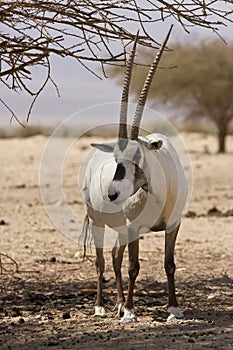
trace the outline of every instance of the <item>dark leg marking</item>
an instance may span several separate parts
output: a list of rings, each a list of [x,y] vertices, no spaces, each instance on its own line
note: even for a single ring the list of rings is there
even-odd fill
[[[178,307],[178,303],[177,303],[175,291],[174,277],[176,266],[175,267],[174,256],[174,252],[175,244],[177,236],[179,229],[179,225],[177,228],[170,233],[165,232],[165,258],[164,265],[167,277],[168,285],[168,306]]]
[[[118,316],[122,316],[120,314],[122,310],[121,311],[121,307],[125,301],[125,299],[123,291],[122,279],[121,268],[123,256],[124,251],[126,246],[125,245],[121,245],[123,246],[114,247],[112,251],[112,256],[113,266],[115,274],[116,279],[117,297],[117,304],[119,308],[118,311]]]
[[[133,309],[134,306],[133,301],[133,296],[135,281],[138,275],[140,269],[139,258],[139,239],[136,240],[128,244],[129,263],[129,267],[128,271],[129,275],[129,283],[127,296],[126,301],[124,307],[127,309]]]

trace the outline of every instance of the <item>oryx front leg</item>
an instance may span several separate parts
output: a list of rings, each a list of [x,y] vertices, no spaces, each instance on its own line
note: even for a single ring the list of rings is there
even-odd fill
[[[117,300],[118,312],[117,316],[120,317],[122,312],[125,299],[123,291],[122,280],[121,267],[122,263],[123,255],[126,245],[121,245],[123,246],[114,247],[112,251],[112,256],[113,266],[115,274],[116,280],[117,296]]]
[[[105,317],[105,313],[103,297],[103,277],[105,265],[105,262],[103,254],[104,229],[104,226],[95,226],[93,223],[91,228],[96,249],[96,263],[95,261],[97,276],[97,296],[95,306],[95,316],[104,317]]]
[[[164,264],[167,277],[168,285],[168,305],[170,314],[167,319],[167,321],[170,321],[176,319],[180,319],[184,317],[184,315],[178,306],[178,303],[176,297],[174,279],[175,270],[176,268],[174,260],[174,251],[176,239],[179,229],[179,225],[177,228],[170,233],[165,232],[165,264]]]
[[[139,258],[139,239],[136,239],[136,240],[130,243],[129,243],[128,247],[129,263],[129,283],[127,296],[126,301],[124,305],[124,315],[122,319],[121,320],[122,323],[125,323],[136,322],[137,320],[136,316],[134,312],[133,296],[134,290],[135,281],[138,275],[140,269]]]

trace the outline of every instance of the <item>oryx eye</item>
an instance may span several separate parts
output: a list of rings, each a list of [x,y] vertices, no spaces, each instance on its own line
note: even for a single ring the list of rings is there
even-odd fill
[[[126,172],[125,167],[122,163],[118,163],[117,166],[115,174],[113,180],[123,180],[125,177]]]

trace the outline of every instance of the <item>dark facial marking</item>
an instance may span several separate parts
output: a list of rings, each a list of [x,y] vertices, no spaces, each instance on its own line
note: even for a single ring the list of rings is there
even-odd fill
[[[118,163],[117,166],[117,167],[113,180],[123,180],[125,176],[126,172],[124,165],[122,163]]]
[[[134,164],[138,165],[141,158],[141,154],[140,149],[139,147],[134,155],[132,160]]]
[[[126,149],[128,143],[128,139],[121,139],[118,141],[119,148],[122,152],[123,151]]]
[[[147,180],[143,171],[136,163],[135,165],[134,182],[134,191],[137,191],[140,187],[148,185],[147,184]]]

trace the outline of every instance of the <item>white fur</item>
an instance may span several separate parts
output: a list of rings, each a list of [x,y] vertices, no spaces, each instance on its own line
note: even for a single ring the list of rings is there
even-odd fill
[[[179,319],[183,319],[184,318],[184,314],[183,313],[179,307],[170,307],[169,310],[170,314],[167,319],[168,323],[169,322]]]
[[[130,310],[125,308],[124,311],[124,316],[121,318],[120,323],[132,323],[137,322],[137,319],[135,314],[134,309],[132,309]]]
[[[103,306],[95,306],[95,312],[94,316],[103,317],[107,316],[106,315],[105,310]]]
[[[109,202],[108,193],[109,188],[112,184],[116,168],[116,162],[113,153],[107,153],[97,149],[94,153],[87,166],[86,171],[83,188],[83,195],[86,203],[91,210],[88,214],[90,218],[96,221],[100,220],[110,227],[114,227],[111,223],[115,221],[114,216],[117,212],[118,219],[123,223],[127,220],[131,230],[135,232],[145,233],[161,219],[166,223],[166,231],[169,232],[179,225],[186,202],[188,193],[187,183],[184,172],[176,152],[173,146],[166,136],[158,134],[151,134],[144,138],[140,138],[146,147],[141,146],[143,153],[143,160],[144,164],[140,164],[144,171],[148,180],[149,192],[146,194],[141,190],[132,195],[132,187],[128,183],[128,178],[118,184],[123,186],[119,199],[113,202]],[[134,210],[139,212],[145,202],[143,195],[148,195],[145,210],[132,223],[129,218]],[[158,150],[147,150],[146,145],[152,141],[158,141],[158,139],[163,141],[163,146]],[[120,225],[115,224],[116,232]],[[130,157],[129,151],[126,157]]]
[[[122,151],[118,148],[117,142],[111,142],[105,145],[103,143],[93,154],[87,165],[83,187],[83,193],[84,199],[87,205],[87,213],[92,222],[92,233],[96,246],[103,247],[103,241],[101,237],[101,227],[108,226],[112,228],[122,236],[131,234],[130,240],[138,238],[140,234],[147,233],[152,227],[156,230],[165,229],[168,233],[173,231],[180,223],[187,199],[188,193],[187,181],[183,169],[176,152],[173,146],[166,136],[158,134],[152,134],[145,137],[140,137],[139,141],[128,140],[129,147]],[[138,165],[143,170],[147,180],[147,190],[141,186],[133,195],[132,185],[128,183],[133,181],[134,167],[131,160],[138,147],[140,147],[141,157]],[[117,165],[116,160],[123,163],[126,169],[127,177],[122,181],[114,181],[113,179]],[[121,322],[136,322],[136,317],[134,311],[125,309]],[[170,315],[168,321],[174,318],[182,318],[183,315],[179,308],[171,308]],[[114,185],[120,194],[116,201],[110,202],[108,195],[111,190],[114,194]],[[96,307],[95,314],[99,316],[105,315],[103,307]],[[154,141],[157,144],[153,147]],[[126,240],[123,244],[127,244]]]

